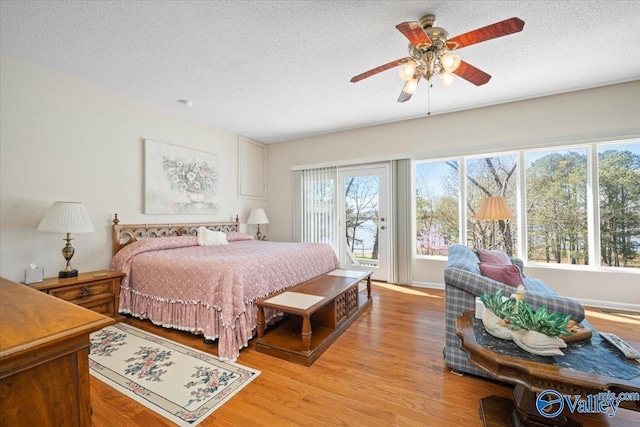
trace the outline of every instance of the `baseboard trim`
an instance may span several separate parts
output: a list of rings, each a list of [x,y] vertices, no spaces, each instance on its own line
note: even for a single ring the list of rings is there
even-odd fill
[[[610,310],[616,310],[636,312],[640,312],[640,305],[636,304],[625,303],[612,301],[604,301],[587,299],[577,298],[573,298],[578,301],[583,305],[590,307],[605,309]]]
[[[427,288],[434,289],[442,290],[446,289],[444,284],[427,282],[412,281],[412,286],[423,288]]]

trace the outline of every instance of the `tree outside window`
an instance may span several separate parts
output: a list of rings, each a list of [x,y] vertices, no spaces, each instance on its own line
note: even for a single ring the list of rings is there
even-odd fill
[[[436,255],[447,256],[450,245],[459,243],[459,199],[458,162],[454,160],[445,162],[429,162],[419,163],[415,165],[416,188],[416,255]]]
[[[356,258],[363,259],[378,260],[378,236],[379,188],[378,176],[360,176],[346,178],[344,183],[345,193],[345,226],[347,249]]]
[[[631,267],[640,268],[640,143],[633,144],[603,146],[598,149],[598,158],[600,225],[600,249],[601,265],[612,267]]]
[[[525,156],[526,170],[527,252],[529,261],[552,263],[579,264],[588,265],[587,168],[587,149],[529,152]]]

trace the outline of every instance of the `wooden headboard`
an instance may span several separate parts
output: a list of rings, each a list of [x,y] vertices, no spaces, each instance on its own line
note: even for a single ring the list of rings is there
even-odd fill
[[[112,257],[121,249],[127,245],[134,242],[139,239],[148,238],[177,236],[196,235],[198,227],[205,227],[211,230],[227,232],[239,231],[239,219],[237,215],[234,222],[218,222],[196,223],[162,224],[121,224],[116,213],[115,215],[112,228]]]

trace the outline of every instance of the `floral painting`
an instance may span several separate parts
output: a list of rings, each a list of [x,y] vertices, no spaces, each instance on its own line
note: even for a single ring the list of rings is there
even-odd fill
[[[144,212],[148,214],[217,214],[219,210],[219,179],[216,155],[151,140],[145,140],[145,201]]]

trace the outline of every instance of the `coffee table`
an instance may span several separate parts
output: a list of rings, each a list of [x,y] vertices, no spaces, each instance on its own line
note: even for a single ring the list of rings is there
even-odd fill
[[[255,301],[258,308],[257,319],[258,338],[255,345],[257,351],[303,365],[310,366],[365,309],[371,306],[371,271],[342,270],[338,269],[273,295]],[[290,314],[289,318],[266,334],[265,309],[270,309]],[[366,296],[359,294],[359,283],[366,281],[367,292]]]
[[[629,360],[602,339],[595,330],[590,339],[579,341],[569,342],[564,350],[565,356],[546,357],[533,355],[521,349],[513,342],[496,338],[486,332],[481,320],[475,318],[473,311],[468,311],[457,319],[457,334],[462,343],[461,348],[467,353],[470,362],[498,380],[514,384],[513,401],[496,396],[480,399],[480,411],[485,426],[581,426],[562,414],[554,418],[541,417],[536,408],[537,393],[552,389],[563,395],[576,395],[587,396],[609,391],[618,394],[622,392],[640,392],[640,366],[637,362]],[[620,407],[640,412],[640,401],[625,401],[620,403]]]

